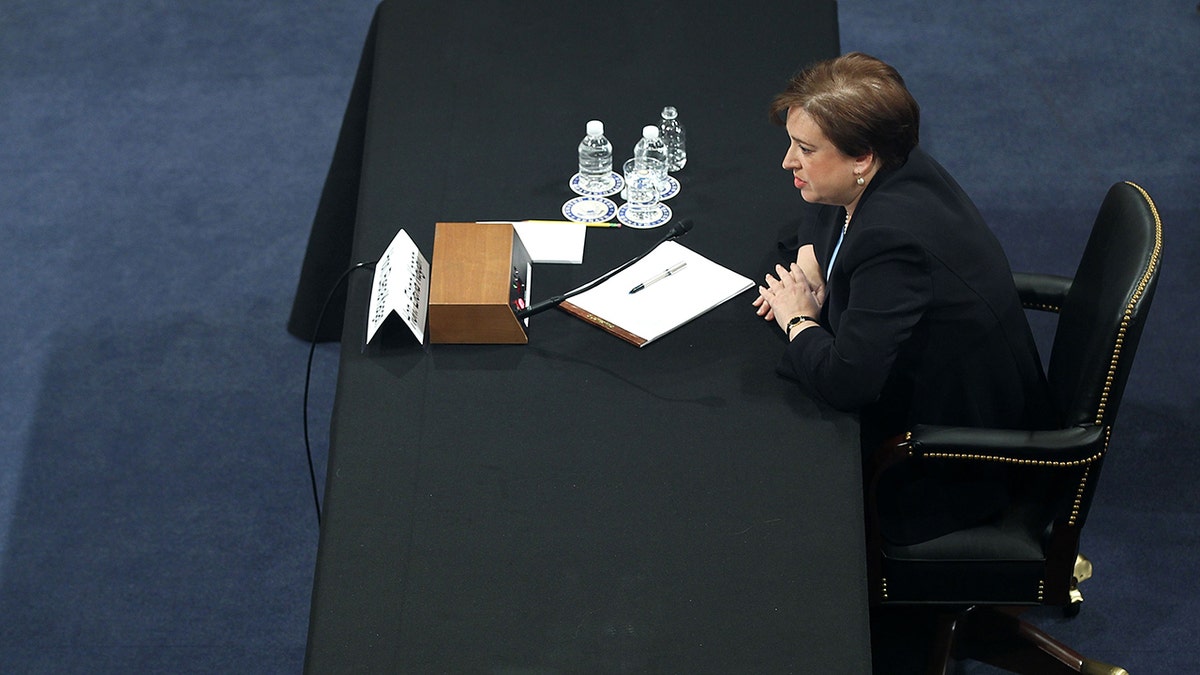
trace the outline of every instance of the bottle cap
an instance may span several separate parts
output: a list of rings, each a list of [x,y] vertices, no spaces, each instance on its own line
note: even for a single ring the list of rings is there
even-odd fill
[[[661,114],[663,118],[668,120],[676,118],[678,114],[676,108],[672,106],[668,106],[663,109]]]
[[[598,120],[590,120],[586,126],[586,132],[588,135],[595,136],[603,135],[604,131],[604,126],[602,121]]]
[[[650,139],[657,139],[659,136],[659,130],[657,126],[653,125],[648,125],[643,128],[643,138]]]

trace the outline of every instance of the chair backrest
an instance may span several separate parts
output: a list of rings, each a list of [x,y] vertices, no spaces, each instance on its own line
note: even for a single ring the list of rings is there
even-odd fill
[[[1100,425],[1110,428],[1114,421],[1159,276],[1163,233],[1161,221],[1155,205],[1144,189],[1126,181],[1112,185],[1102,204],[1061,311],[1046,374],[1065,426]]]

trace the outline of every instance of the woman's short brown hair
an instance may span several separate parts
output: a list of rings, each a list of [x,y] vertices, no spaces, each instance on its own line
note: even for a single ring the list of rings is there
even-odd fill
[[[796,107],[805,110],[835,146],[848,156],[859,157],[872,152],[878,157],[883,168],[894,168],[905,163],[910,152],[919,142],[919,106],[906,87],[902,78],[896,69],[875,57],[856,52],[811,65],[792,78],[786,89],[775,98],[771,106],[771,119],[777,124],[784,125],[789,109]]]

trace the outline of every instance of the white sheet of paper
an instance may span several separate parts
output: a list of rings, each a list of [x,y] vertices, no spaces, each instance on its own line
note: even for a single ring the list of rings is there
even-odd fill
[[[585,224],[565,221],[521,221],[512,223],[533,262],[542,263],[580,264],[583,260],[584,247],[587,228]]]

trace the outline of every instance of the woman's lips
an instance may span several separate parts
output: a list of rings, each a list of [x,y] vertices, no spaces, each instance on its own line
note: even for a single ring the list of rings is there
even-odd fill
[[[808,183],[799,178],[794,176],[794,184],[797,189],[802,189]]]

